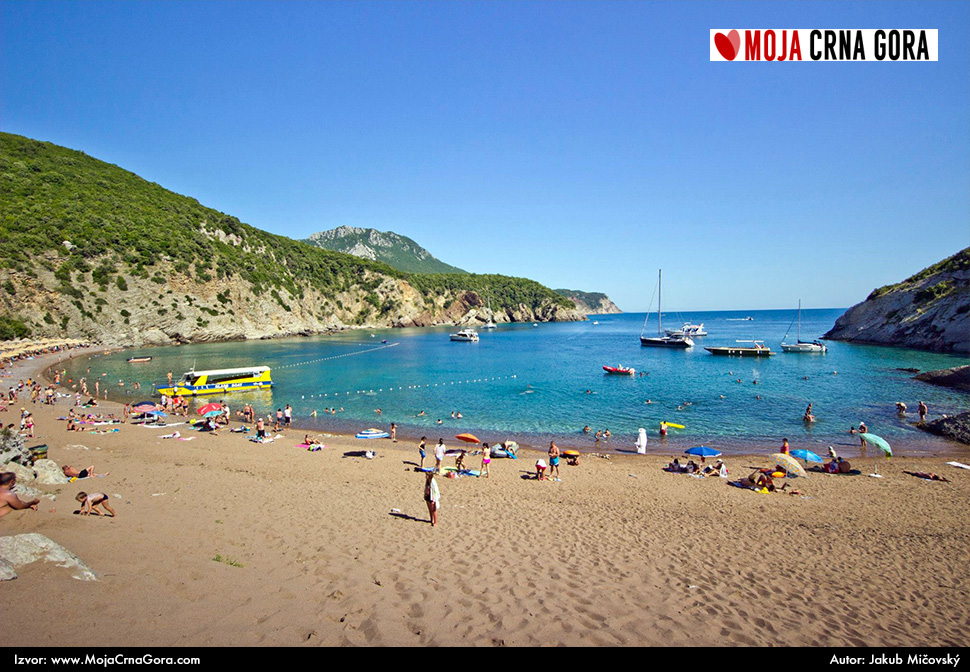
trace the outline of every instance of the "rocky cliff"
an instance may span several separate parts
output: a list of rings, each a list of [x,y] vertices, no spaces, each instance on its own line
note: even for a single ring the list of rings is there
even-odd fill
[[[865,301],[851,308],[837,320],[835,326],[823,337],[828,339],[871,344],[896,346],[941,352],[970,353],[970,247],[943,261],[928,268],[898,284],[875,289]]]
[[[420,326],[479,321],[487,291],[498,321],[565,321],[586,319],[569,301],[533,280],[496,275],[405,273],[384,263],[326,250],[258,229],[84,153],[0,132],[0,332],[16,337],[70,337],[113,346],[281,337],[355,327]]]
[[[331,230],[311,234],[305,242],[323,249],[350,254],[360,258],[383,262],[401,271],[412,273],[465,273],[463,270],[440,261],[424,248],[411,239],[392,232],[384,232],[369,228],[342,226]]]
[[[579,290],[559,289],[553,290],[563,296],[573,301],[579,310],[585,314],[617,314],[622,313],[621,309],[613,303],[605,293],[585,292]]]

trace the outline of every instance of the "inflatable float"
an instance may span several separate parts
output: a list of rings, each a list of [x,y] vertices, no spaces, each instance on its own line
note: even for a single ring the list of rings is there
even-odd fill
[[[374,428],[363,430],[355,435],[355,438],[360,439],[374,439],[389,438],[390,436],[389,432]]]

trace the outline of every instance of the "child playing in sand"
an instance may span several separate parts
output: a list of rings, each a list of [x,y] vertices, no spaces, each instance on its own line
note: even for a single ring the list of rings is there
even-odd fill
[[[111,515],[111,517],[115,517],[116,513],[107,502],[108,495],[101,493],[96,493],[88,494],[84,492],[79,492],[75,499],[82,504],[81,515],[89,515],[92,511],[100,516],[106,515],[99,510],[98,506],[103,506]]]
[[[536,465],[536,474],[537,480],[541,481],[545,480],[545,473],[547,466],[545,461],[541,458],[537,460]]]

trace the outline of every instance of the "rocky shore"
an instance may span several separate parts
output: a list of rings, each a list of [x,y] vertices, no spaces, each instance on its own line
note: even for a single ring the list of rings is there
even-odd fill
[[[875,289],[865,301],[850,308],[822,338],[858,343],[903,347],[940,352],[970,353],[970,247],[898,284]]]
[[[921,373],[913,378],[934,385],[951,388],[963,391],[970,392],[970,365],[963,366]]]

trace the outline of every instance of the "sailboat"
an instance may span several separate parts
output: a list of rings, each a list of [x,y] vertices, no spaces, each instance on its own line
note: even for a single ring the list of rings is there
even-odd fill
[[[801,302],[799,299],[798,312],[798,320],[797,341],[793,345],[785,342],[790,331],[790,326],[784,337],[780,346],[784,352],[799,353],[826,353],[828,348],[817,340],[809,342],[800,340],[800,324]]]
[[[682,334],[665,335],[662,326],[661,295],[662,297],[662,269],[658,273],[658,337],[648,337],[643,335],[649,316],[649,312],[645,319],[643,327],[641,331],[640,340],[642,346],[646,346],[684,349],[689,348],[694,346],[694,341],[687,334]]]
[[[491,307],[490,298],[490,293],[489,291],[488,300],[488,315],[489,313],[488,321],[481,327],[484,329],[495,329],[497,325],[495,324],[494,319],[494,314]]]

